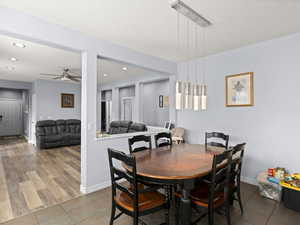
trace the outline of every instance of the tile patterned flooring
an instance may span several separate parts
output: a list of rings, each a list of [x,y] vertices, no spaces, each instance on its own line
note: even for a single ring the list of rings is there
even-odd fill
[[[105,225],[109,224],[111,201],[111,188],[107,188],[100,191],[71,200],[33,213],[16,219],[3,224],[4,225]],[[300,213],[285,208],[280,204],[268,199],[261,198],[256,187],[248,184],[242,184],[243,197],[245,208],[245,214],[241,217],[238,205],[235,205],[232,210],[232,225],[300,225]],[[142,217],[143,221],[150,225],[159,224],[164,222],[164,218],[163,211],[150,216]],[[128,225],[132,224],[132,219],[129,217],[124,215],[114,222],[115,225]],[[216,214],[216,225],[226,225],[226,221],[224,217]],[[208,224],[206,218],[197,224],[201,225]],[[171,224],[175,224],[174,220],[172,215]]]
[[[80,190],[80,146],[65,147],[61,148],[56,148],[49,150],[38,150],[32,145],[27,143],[24,139],[17,137],[9,137],[5,138],[0,138],[0,223],[4,222],[23,215],[75,198],[81,195]]]

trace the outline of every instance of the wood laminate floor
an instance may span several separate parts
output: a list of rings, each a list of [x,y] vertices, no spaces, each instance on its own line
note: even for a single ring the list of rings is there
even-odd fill
[[[80,146],[64,147],[45,150],[38,150],[32,145],[27,143],[23,138],[18,137],[0,138],[0,223],[7,221],[20,216],[25,215],[38,210],[70,200],[81,195],[80,190]]]

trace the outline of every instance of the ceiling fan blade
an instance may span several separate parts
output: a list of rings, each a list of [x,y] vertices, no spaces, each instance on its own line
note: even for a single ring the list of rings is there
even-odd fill
[[[69,76],[68,79],[69,79],[76,82],[80,82],[81,81],[77,79],[72,77],[73,76]]]
[[[69,75],[74,78],[77,78],[81,79],[83,77],[79,76]]]
[[[78,76],[81,76],[81,74],[76,72],[74,72],[71,70],[70,70],[67,72],[71,74],[70,75],[74,74]]]
[[[51,79],[57,80],[62,79],[62,76],[58,76]]]
[[[56,74],[52,74],[40,73],[40,75],[45,76],[60,76],[62,75]]]

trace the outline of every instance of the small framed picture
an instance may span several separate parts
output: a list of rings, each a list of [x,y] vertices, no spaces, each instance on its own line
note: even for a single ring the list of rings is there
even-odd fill
[[[163,108],[163,95],[160,95],[159,98],[159,107],[162,108]]]
[[[239,74],[226,76],[225,81],[226,85],[225,90],[226,88],[226,106],[228,107],[249,106],[253,106],[254,104],[253,82],[253,73],[251,72],[246,72],[248,73],[243,73]]]
[[[74,108],[74,94],[70,94],[62,93],[61,96],[61,107],[64,108]]]

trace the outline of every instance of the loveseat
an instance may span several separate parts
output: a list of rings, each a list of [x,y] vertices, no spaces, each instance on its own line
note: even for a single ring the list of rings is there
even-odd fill
[[[146,125],[142,123],[138,123],[130,121],[113,121],[110,123],[109,134],[120,134],[127,133],[142,132],[147,131],[147,129]]]
[[[38,148],[41,149],[51,148],[64,146],[79,145],[81,141],[81,121],[74,119],[69,119],[67,120],[48,120],[38,121],[36,124],[36,143]]]

